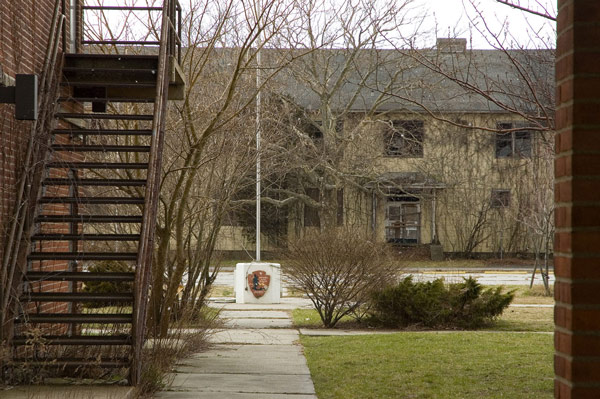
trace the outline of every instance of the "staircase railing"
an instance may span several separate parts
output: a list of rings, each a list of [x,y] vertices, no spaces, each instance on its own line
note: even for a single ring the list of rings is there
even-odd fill
[[[157,40],[126,40],[116,37],[91,39],[82,37],[80,41],[80,45],[113,46],[161,46],[165,43],[168,44],[169,50],[168,55],[176,58],[179,63],[181,61],[182,47],[181,35],[182,27],[182,9],[178,0],[170,0],[164,2],[163,6],[116,6],[88,5],[84,4],[80,6],[82,14],[82,27],[85,23],[86,13],[96,11],[103,13],[111,11],[132,12],[148,12],[149,14],[153,12],[162,12],[163,14],[161,29],[161,37],[153,38]],[[164,20],[165,10],[167,11],[169,32],[167,32],[168,38],[163,41],[162,36],[162,26],[164,26]],[[147,37],[151,37],[150,33]]]
[[[38,96],[40,101],[37,119],[33,121],[30,131],[28,144],[25,154],[23,171],[20,176],[16,192],[15,207],[5,244],[0,275],[0,342],[11,339],[12,329],[12,312],[14,308],[12,301],[17,296],[15,280],[24,272],[27,243],[23,237],[28,237],[28,233],[35,210],[35,202],[39,193],[42,164],[47,152],[49,135],[47,126],[52,123],[52,115],[56,106],[59,72],[57,67],[59,63],[58,56],[62,37],[63,50],[66,42],[66,7],[65,0],[56,0],[54,10],[44,62],[39,81]]]
[[[161,30],[154,114],[152,129],[151,147],[149,159],[145,197],[146,198],[141,229],[136,270],[133,323],[133,360],[130,375],[131,382],[135,385],[139,382],[141,371],[141,358],[144,340],[146,316],[146,310],[148,299],[148,290],[154,246],[154,235],[158,209],[162,159],[165,134],[164,133],[167,115],[167,104],[170,73],[170,56],[174,55],[176,44],[180,49],[181,41],[175,40],[177,29],[175,23],[175,14],[179,5],[177,0],[164,0]]]
[[[137,385],[140,379],[141,371],[141,358],[145,336],[146,314],[152,258],[154,247],[154,233],[156,226],[156,216],[158,208],[162,158],[164,142],[164,132],[167,114],[167,102],[170,79],[171,58],[181,62],[182,48],[181,32],[182,28],[182,9],[178,0],[164,0],[163,5],[159,7],[108,6],[84,4],[80,6],[82,27],[86,12],[99,12],[104,13],[109,11],[136,12],[162,12],[160,34],[159,38],[153,38],[150,33],[145,40],[125,40],[113,37],[92,39],[81,37],[80,45],[97,46],[111,46],[118,51],[120,46],[131,48],[142,46],[158,46],[158,62],[157,79],[151,142],[145,196],[145,200],[136,267],[132,333],[133,345],[133,357],[130,372],[130,381],[133,385]],[[79,46],[80,51],[84,49]]]

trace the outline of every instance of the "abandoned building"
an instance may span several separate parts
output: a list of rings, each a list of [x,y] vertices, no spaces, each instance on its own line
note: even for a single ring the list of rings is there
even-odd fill
[[[298,199],[283,210],[285,227],[278,230],[291,239],[317,229],[335,226],[350,226],[360,233],[391,244],[407,247],[438,245],[448,254],[475,256],[499,256],[551,252],[553,232],[554,50],[467,50],[467,39],[439,39],[435,48],[420,50],[318,50],[285,67],[267,90],[274,102],[287,104],[293,111],[284,134],[294,137],[304,135],[305,145],[290,151],[311,173],[300,170],[294,176],[289,168],[280,168],[287,193],[295,191]],[[238,254],[253,246],[253,237],[244,235],[249,219],[239,215],[228,218],[222,230],[218,248]],[[282,241],[264,231],[267,249],[275,249]],[[263,139],[267,156],[269,143]],[[355,71],[345,75],[341,72],[348,69]]]

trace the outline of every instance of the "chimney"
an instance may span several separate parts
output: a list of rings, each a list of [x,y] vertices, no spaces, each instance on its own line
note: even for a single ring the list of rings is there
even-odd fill
[[[467,39],[465,38],[437,38],[436,46],[439,52],[446,53],[460,53],[466,51]]]

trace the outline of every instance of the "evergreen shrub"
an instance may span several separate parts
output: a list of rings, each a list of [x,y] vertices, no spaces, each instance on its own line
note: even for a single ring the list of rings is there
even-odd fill
[[[85,283],[82,291],[88,293],[100,294],[117,293],[123,293],[132,292],[133,286],[132,282],[93,281],[92,281],[90,281]],[[115,261],[108,260],[110,261],[101,261],[97,262],[93,265],[88,267],[88,271],[97,273],[104,272],[132,272],[133,268],[125,262]],[[84,303],[85,307],[91,308],[108,306],[117,304],[93,302],[94,303]]]
[[[402,280],[397,285],[386,287],[373,293],[370,302],[370,317],[373,322],[387,327],[400,328],[411,326],[418,326],[432,328],[479,328],[491,322],[501,314],[514,298],[514,290],[502,294],[502,287],[485,289],[474,279],[470,277],[465,279],[462,283],[452,284],[445,284],[443,279],[439,279],[429,282],[414,282],[411,275]]]

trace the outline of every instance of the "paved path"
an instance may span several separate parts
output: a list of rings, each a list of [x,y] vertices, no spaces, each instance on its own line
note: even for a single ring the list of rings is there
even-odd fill
[[[224,304],[212,304],[223,309],[221,315],[226,318],[226,328],[213,335],[211,339],[213,346],[209,351],[200,353],[179,362],[176,367],[173,382],[169,388],[155,395],[155,398],[174,399],[286,399],[316,399],[314,388],[302,349],[298,343],[299,335],[297,330],[291,328],[290,310],[299,307],[311,306],[306,300],[291,298],[283,298],[283,303],[278,305]]]

